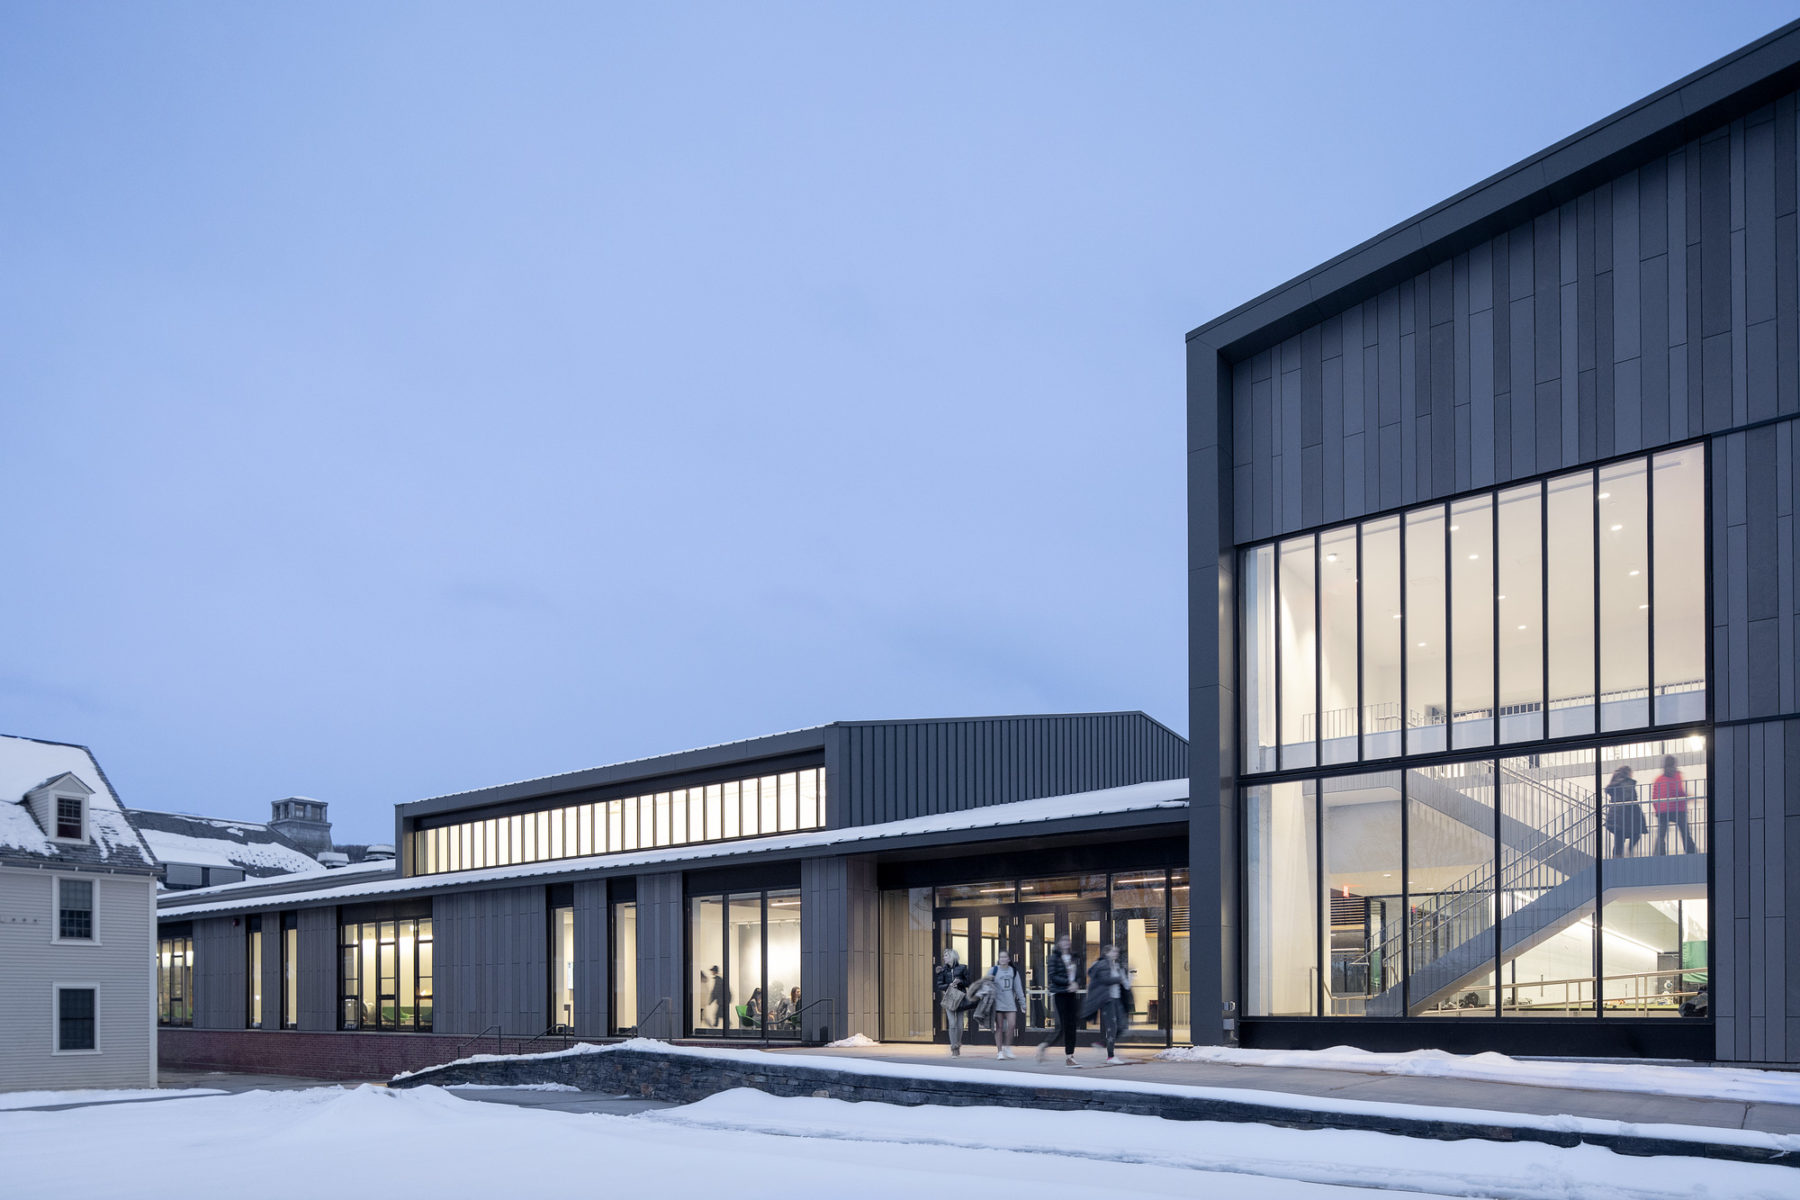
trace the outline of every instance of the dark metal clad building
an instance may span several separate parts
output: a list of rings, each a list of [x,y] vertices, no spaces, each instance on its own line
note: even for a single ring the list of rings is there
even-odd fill
[[[1800,1060],[1800,944],[1785,916],[1800,899],[1800,808],[1800,680],[1796,674],[1796,418],[1800,416],[1800,235],[1796,234],[1800,28],[1790,26],[1539,153],[1188,335],[1194,924],[1221,932],[1218,952],[1194,957],[1194,1038],[1221,1037],[1221,1000],[1236,1004],[1245,1043],[1640,1054],[1767,1062]]]

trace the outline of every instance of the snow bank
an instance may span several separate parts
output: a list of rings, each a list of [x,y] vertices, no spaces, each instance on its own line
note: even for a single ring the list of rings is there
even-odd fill
[[[1174,1121],[1116,1114],[987,1108],[911,1108],[728,1092],[697,1105],[625,1117],[478,1103],[432,1087],[398,1091],[365,1086],[248,1093],[50,1112],[0,1112],[0,1144],[6,1147],[5,1195],[23,1197],[138,1198],[155,1191],[158,1164],[178,1163],[183,1200],[313,1200],[352,1170],[355,1194],[477,1200],[516,1195],[589,1195],[601,1170],[606,1194],[674,1199],[911,1200],[979,1189],[1013,1195],[1121,1195],[1143,1200],[1212,1195],[1263,1200],[1366,1200],[1374,1187],[1425,1197],[1488,1196],[1514,1200],[1661,1200],[1705,1196],[1769,1200],[1795,1195],[1794,1169],[1687,1158],[1633,1159],[1596,1148],[1417,1140],[1370,1133]]]
[[[1032,1110],[996,1107],[901,1106],[808,1098],[783,1099],[740,1088],[679,1108],[641,1114],[641,1121],[700,1129],[735,1130],[798,1138],[941,1148],[1143,1166],[1432,1195],[1599,1200],[1658,1200],[1712,1195],[1742,1197],[1795,1196],[1793,1168],[1674,1158],[1634,1158],[1591,1146],[1561,1148],[1529,1143],[1445,1142],[1358,1131],[1286,1129],[1267,1125],[1177,1121],[1113,1113]],[[1257,1185],[1214,1183],[1196,1179],[1192,1195],[1264,1195]]]
[[[1465,1123],[1493,1127],[1545,1130],[1585,1135],[1639,1137],[1779,1150],[1800,1154],[1800,1134],[1775,1134],[1750,1130],[1622,1121],[1565,1114],[1547,1115],[1429,1105],[1415,1105],[1232,1087],[1226,1088],[1102,1078],[1087,1074],[1050,1076],[1035,1073],[787,1051],[681,1046],[648,1039],[636,1038],[609,1045],[580,1044],[563,1050],[521,1055],[476,1054],[447,1065],[508,1061],[530,1061],[627,1050],[730,1061],[765,1069],[783,1064],[864,1076],[950,1081],[1033,1091],[1048,1087],[1181,1097],[1320,1113]],[[394,1076],[395,1081],[416,1076],[423,1071]]]
[[[859,1032],[844,1038],[826,1044],[826,1048],[863,1048],[880,1046],[879,1042]]]
[[[1436,1049],[1384,1054],[1342,1046],[1316,1051],[1238,1049],[1221,1047],[1181,1047],[1164,1050],[1154,1057],[1164,1061],[1217,1063],[1226,1065],[1324,1069],[1386,1075],[1459,1079],[1554,1088],[1800,1105],[1800,1073],[1705,1066],[1692,1067],[1516,1059],[1493,1052],[1461,1056]]]

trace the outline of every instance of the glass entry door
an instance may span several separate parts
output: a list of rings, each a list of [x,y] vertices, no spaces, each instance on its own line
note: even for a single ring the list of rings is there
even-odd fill
[[[1055,1028],[1056,1012],[1050,989],[1050,966],[1058,936],[1066,934],[1071,937],[1071,948],[1080,978],[1076,981],[1079,991],[1086,991],[1085,969],[1098,955],[1105,913],[1101,910],[1059,905],[1052,908],[1026,911],[1021,918],[1020,944],[1027,991],[1026,1029],[1049,1032]]]

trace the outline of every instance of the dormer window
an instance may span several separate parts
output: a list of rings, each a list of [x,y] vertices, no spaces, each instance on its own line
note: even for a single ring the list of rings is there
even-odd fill
[[[55,837],[64,840],[85,840],[85,816],[86,802],[82,797],[57,796],[55,800]]]

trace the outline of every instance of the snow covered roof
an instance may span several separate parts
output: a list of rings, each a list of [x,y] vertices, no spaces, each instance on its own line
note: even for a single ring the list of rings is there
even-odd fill
[[[250,876],[263,877],[322,870],[320,863],[264,823],[131,809],[131,818],[160,861],[168,863],[238,868]]]
[[[221,898],[222,893],[249,888],[249,882],[164,895],[159,901],[160,914],[167,917],[269,907],[286,902],[318,902],[431,891],[489,882],[499,883],[599,869],[637,868],[763,853],[805,851],[848,844],[876,843],[936,834],[969,833],[977,840],[988,840],[1025,827],[1084,818],[1185,810],[1189,799],[1187,779],[1145,782],[1109,789],[988,806],[885,823],[544,862],[460,872],[365,881],[267,894],[267,880],[255,897]]]
[[[82,746],[0,734],[0,860],[65,863],[135,871],[154,871],[156,858],[139,835],[90,751]],[[80,844],[52,840],[24,800],[25,796],[67,773],[92,791],[87,799],[90,840]]]

